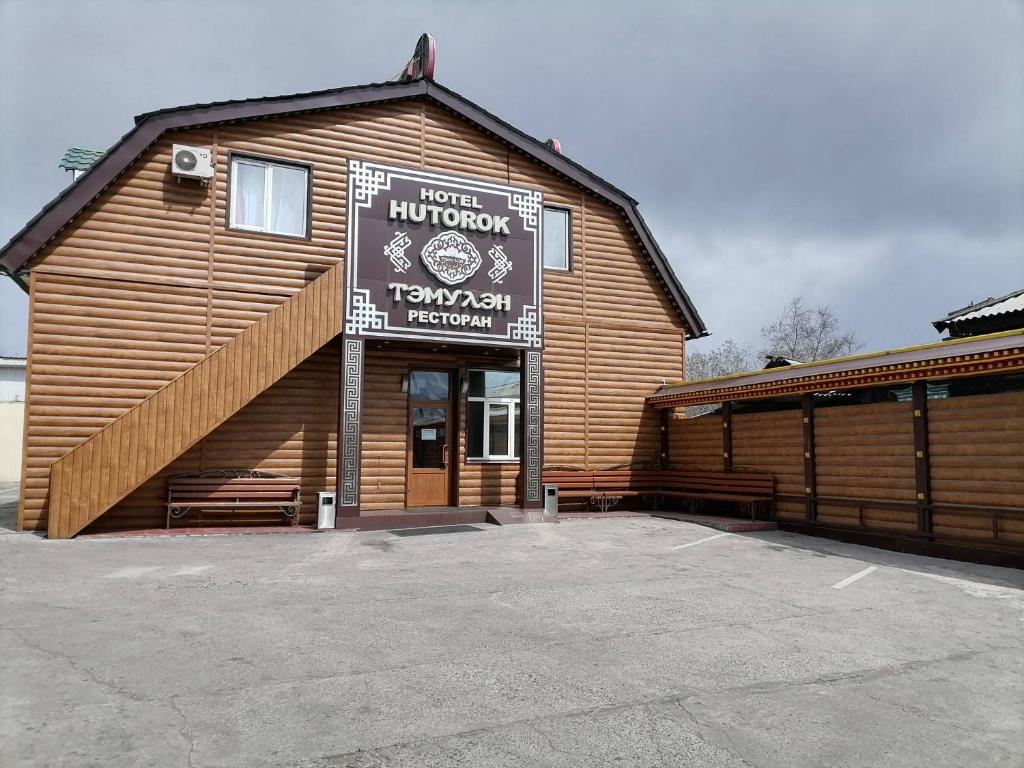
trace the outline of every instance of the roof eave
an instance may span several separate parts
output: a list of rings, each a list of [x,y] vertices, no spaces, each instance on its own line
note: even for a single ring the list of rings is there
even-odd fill
[[[957,338],[916,346],[800,364],[781,368],[756,370],[707,379],[676,383],[660,388],[645,400],[655,408],[746,399],[772,399],[785,390],[790,394],[836,388],[858,388],[933,377],[950,377],[950,371],[965,371],[967,366],[977,366],[976,374],[1004,372],[1024,368],[1024,328],[971,337]],[[858,378],[858,383],[846,385],[842,383],[851,377]]]

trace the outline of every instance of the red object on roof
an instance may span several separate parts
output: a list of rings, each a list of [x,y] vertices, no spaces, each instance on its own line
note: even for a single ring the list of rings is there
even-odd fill
[[[418,40],[412,57],[406,65],[401,73],[396,79],[400,81],[406,81],[424,78],[433,79],[436,57],[436,44],[433,36],[428,33],[423,33]]]

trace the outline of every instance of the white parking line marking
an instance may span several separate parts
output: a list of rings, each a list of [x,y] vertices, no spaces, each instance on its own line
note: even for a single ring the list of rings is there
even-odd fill
[[[193,575],[201,573],[214,567],[211,563],[206,565],[197,565],[184,567],[174,572],[172,575],[176,576]]]
[[[871,566],[843,580],[832,586],[832,589],[842,589],[851,584],[877,570],[877,566]]]
[[[727,533],[721,533],[716,535],[715,535],[684,544],[671,547],[671,550],[677,550],[693,546],[730,535]]]
[[[908,569],[903,568],[903,572],[920,576],[958,587],[968,594],[978,597],[992,597],[1000,599],[1010,599],[1019,600],[1024,598],[1024,589],[1015,587],[989,584],[954,577]]]
[[[159,570],[160,566],[139,566],[137,567],[127,567],[119,569],[110,573],[106,574],[104,578],[133,578],[145,575],[157,570]]]

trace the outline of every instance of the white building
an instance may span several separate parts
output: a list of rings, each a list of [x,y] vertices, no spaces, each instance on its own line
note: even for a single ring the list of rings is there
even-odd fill
[[[25,358],[0,357],[0,482],[20,482],[20,471],[22,458],[25,399],[26,393],[25,384],[26,362]]]

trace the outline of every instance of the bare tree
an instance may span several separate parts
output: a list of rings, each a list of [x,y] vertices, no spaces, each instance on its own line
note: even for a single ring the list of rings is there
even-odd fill
[[[731,339],[727,339],[719,345],[706,351],[688,352],[686,358],[686,380],[706,379],[759,368],[752,352],[749,348],[739,346]]]
[[[686,380],[691,381],[716,377],[763,368],[767,356],[780,356],[804,362],[850,355],[861,347],[863,343],[851,332],[841,332],[838,318],[829,306],[808,307],[801,296],[789,302],[775,321],[762,328],[762,336],[765,347],[761,355],[755,355],[749,347],[742,347],[730,338],[706,351],[686,352]],[[693,417],[715,410],[715,406],[702,405],[686,407],[686,416]]]
[[[719,345],[706,351],[688,352],[686,358],[686,380],[693,380],[711,378],[745,371],[760,367],[750,348],[738,346],[732,339],[727,339]],[[715,410],[716,406],[710,404],[686,407],[686,415],[692,418]]]
[[[831,307],[823,306],[812,308],[806,305],[803,297],[796,297],[786,305],[778,319],[762,328],[762,336],[765,343],[764,355],[777,355],[805,362],[820,360],[849,355],[861,348],[862,342],[851,332],[841,332],[839,321]]]

